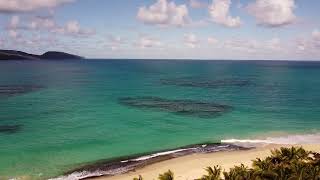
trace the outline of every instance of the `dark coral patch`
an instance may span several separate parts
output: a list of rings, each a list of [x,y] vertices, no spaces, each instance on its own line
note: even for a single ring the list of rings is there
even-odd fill
[[[9,134],[13,134],[19,132],[22,128],[22,126],[20,125],[0,125],[0,133]]]
[[[0,97],[3,96],[14,96],[22,94],[28,93],[39,90],[43,88],[45,88],[44,87],[36,85],[0,85]]]
[[[208,79],[196,78],[190,77],[192,78],[180,78],[166,79],[162,79],[160,80],[161,84],[166,85],[170,85],[186,87],[191,87],[210,88],[214,88],[233,87],[241,87],[248,86],[253,84],[250,80],[244,79],[236,79],[238,78],[228,79],[212,80]]]
[[[127,97],[125,98],[120,98],[119,103],[127,106],[142,109],[146,109],[162,111],[178,114],[178,115],[193,116],[204,118],[216,117],[221,115],[232,110],[231,106],[219,104],[211,102],[206,102],[190,100],[172,100],[156,97]]]

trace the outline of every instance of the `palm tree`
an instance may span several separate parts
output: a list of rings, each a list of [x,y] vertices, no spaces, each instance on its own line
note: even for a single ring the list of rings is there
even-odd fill
[[[315,166],[320,166],[320,153],[318,153],[312,152],[311,155],[312,153],[311,163]]]
[[[297,148],[298,147],[293,147],[289,148],[281,147],[280,149],[272,150],[271,152],[271,156],[266,159],[270,158],[269,159],[273,162],[271,163],[290,163],[290,161],[297,160],[310,160],[309,157],[309,156],[311,152],[305,150],[301,147]]]
[[[314,180],[320,180],[320,166],[318,166],[314,167],[314,166],[309,164],[307,168],[305,168],[305,175],[308,175],[307,177],[309,178],[307,179]]]
[[[170,170],[169,170],[163,174],[160,174],[158,178],[160,180],[174,180],[174,173]]]
[[[253,179],[254,175],[253,177],[254,171],[251,169],[250,169],[246,166],[242,164],[240,166],[236,166],[233,168],[231,168],[229,172],[223,172],[225,180],[249,180]]]
[[[313,152],[304,150],[302,147],[292,147],[290,148],[282,148],[271,151],[271,155],[263,159],[259,159],[253,160],[252,169],[242,164],[231,169],[227,172],[225,171],[223,172],[224,180],[320,180],[320,154]],[[197,180],[222,180],[221,175],[222,170],[220,166],[215,166],[213,167],[208,167],[204,170],[208,173]],[[159,174],[159,180],[174,180],[174,175],[172,171],[169,170],[163,174]],[[134,180],[143,180],[140,175],[139,178],[135,178]]]
[[[221,174],[222,170],[221,167],[217,166],[214,166],[214,168],[210,167],[207,167],[205,170],[207,171],[207,175],[203,175],[200,179],[201,180],[221,180]]]
[[[252,175],[253,179],[257,179],[261,180],[259,179],[268,180],[274,180],[278,179],[278,177],[277,173],[276,173],[271,170],[253,170],[253,174]]]
[[[254,159],[252,165],[254,169],[264,170],[268,170],[269,169],[271,164],[270,161],[264,160],[259,159],[261,158],[257,158],[255,161]]]

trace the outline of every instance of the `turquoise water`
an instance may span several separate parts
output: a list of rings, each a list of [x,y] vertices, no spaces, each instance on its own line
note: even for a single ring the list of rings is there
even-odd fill
[[[0,177],[15,177],[26,176],[35,179],[43,179],[59,175],[82,164],[91,163],[101,159],[107,159],[127,155],[173,148],[203,142],[219,142],[224,139],[251,139],[290,134],[315,134],[320,128],[320,63],[312,62],[220,61],[110,60],[85,60],[83,61],[0,61],[0,113],[0,157]],[[156,97],[171,100],[191,100],[197,102],[212,102],[232,106],[232,110],[215,117],[202,117],[179,114],[163,109],[130,107],[120,103],[118,99],[128,97]],[[240,81],[245,83],[240,85],[231,83]],[[179,85],[179,80],[187,82]],[[172,83],[166,84],[164,80]]]

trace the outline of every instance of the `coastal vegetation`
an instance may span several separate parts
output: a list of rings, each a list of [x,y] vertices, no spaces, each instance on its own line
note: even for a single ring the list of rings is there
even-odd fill
[[[235,166],[228,170],[222,170],[222,167],[218,166],[209,167],[205,168],[206,174],[196,180],[320,180],[320,153],[305,150],[301,147],[296,147],[286,148],[282,147],[284,148],[276,149],[271,151],[271,155],[263,159],[258,158],[252,161],[252,167],[248,167],[242,164],[239,166]],[[174,173],[170,170],[162,174],[160,174],[158,178],[160,180],[174,180]],[[144,178],[140,175],[139,178],[135,178],[135,180],[141,180]]]

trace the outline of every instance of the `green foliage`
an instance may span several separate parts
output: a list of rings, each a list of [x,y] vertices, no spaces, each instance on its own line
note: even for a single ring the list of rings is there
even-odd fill
[[[218,166],[214,166],[214,168],[210,167],[207,167],[205,170],[207,171],[207,175],[203,175],[199,180],[221,180],[220,176],[221,177],[222,168]]]
[[[163,174],[160,174],[158,178],[160,180],[174,180],[174,173],[171,171],[169,170]]]
[[[253,161],[253,171],[255,171],[255,177],[261,179],[289,180],[320,180],[319,164],[317,164],[319,161],[319,157],[315,156],[315,153],[310,152],[305,150],[301,147],[298,148],[294,147],[289,148],[282,148],[275,150],[271,151],[271,155],[263,160],[259,159],[259,158]]]
[[[222,168],[220,166],[208,167],[205,169],[207,174],[196,180],[320,180],[320,154],[315,152],[307,151],[301,147],[293,147],[289,148],[282,148],[271,151],[271,155],[263,159],[258,158],[254,161],[253,159],[252,168],[247,167],[242,164],[240,166],[236,166],[227,171],[222,172]],[[170,170],[162,174],[159,175],[159,180],[174,180],[174,174]],[[142,180],[142,176],[139,176],[139,179],[134,180]]]
[[[246,180],[251,179],[253,178],[253,174],[254,172],[250,169],[242,164],[240,166],[236,166],[233,168],[231,168],[229,172],[224,172],[223,174],[225,178],[225,180]]]

